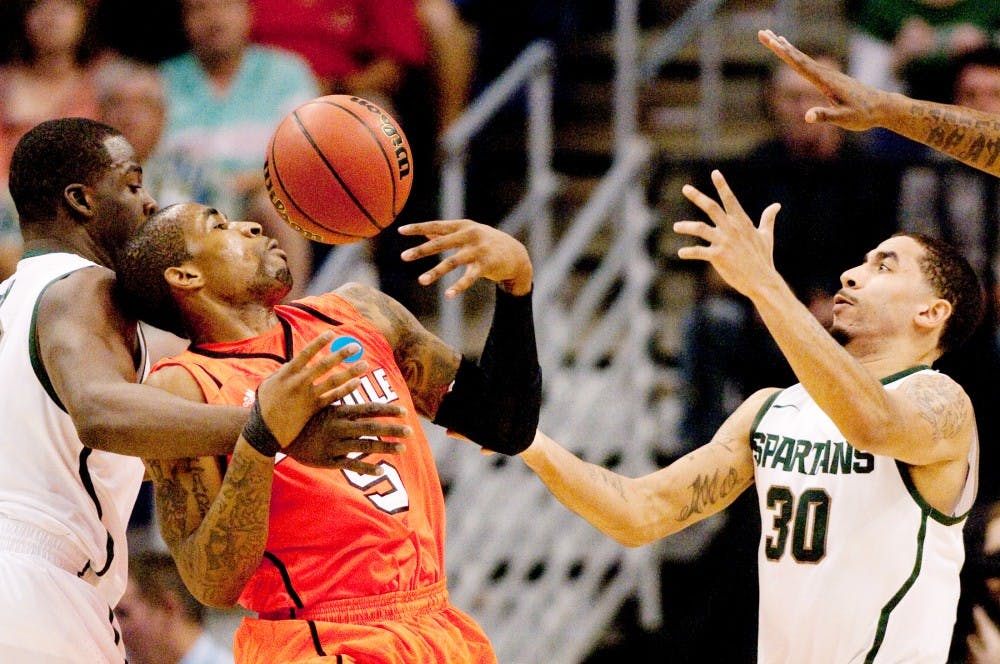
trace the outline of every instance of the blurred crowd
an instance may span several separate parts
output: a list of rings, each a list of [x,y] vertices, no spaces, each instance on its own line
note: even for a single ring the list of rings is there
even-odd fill
[[[414,192],[398,223],[434,218],[437,212],[437,139],[466,106],[534,37],[561,35],[573,28],[570,2],[447,0],[7,0],[0,7],[0,280],[11,274],[21,251],[16,215],[5,186],[11,151],[22,133],[41,120],[70,115],[98,119],[121,129],[137,150],[146,186],[161,205],[192,199],[259,223],[286,248],[300,296],[329,250],[305,240],[277,218],[262,188],[261,168],[268,138],[282,117],[304,101],[322,94],[348,93],[366,97],[392,113],[406,129],[417,166]],[[954,648],[956,662],[1000,661],[1000,480],[1000,450],[995,449],[1000,421],[993,378],[1000,366],[1000,194],[997,180],[883,131],[848,134],[832,126],[804,124],[804,111],[823,102],[814,89],[785,67],[774,66],[763,94],[772,137],[738,158],[705,164],[721,167],[752,217],[776,200],[782,204],[774,247],[777,267],[820,321],[828,321],[841,270],[858,263],[865,252],[894,230],[923,231],[959,245],[979,274],[990,300],[986,323],[968,348],[941,363],[968,391],[976,408],[982,446],[980,498],[970,522],[966,589]],[[844,53],[803,45],[804,50],[874,86],[1000,114],[1000,4],[994,0],[844,0],[851,33]],[[709,268],[702,273],[686,322],[680,363],[685,388],[680,436],[693,448],[707,441],[736,404],[761,387],[795,383],[792,373],[746,300],[727,289]],[[752,494],[734,504],[731,518],[701,562],[682,571],[690,588],[671,587],[663,595],[694,594],[699,573],[716,580],[705,602],[728,606],[713,619],[709,603],[685,635],[661,635],[681,661],[745,661],[755,638],[755,536],[760,524]],[[159,559],[142,558],[134,582],[157,581],[153,590],[131,587],[121,608],[125,630],[141,616],[181,626],[165,631],[200,639],[200,619]],[[420,315],[432,306],[414,285],[423,265],[398,262],[402,238],[388,231],[371,246],[381,288]],[[732,639],[718,640],[720,623],[736,616],[748,627]],[[491,200],[471,201],[472,215],[490,224]],[[682,570],[668,569],[670,576],[676,584]],[[157,660],[136,653],[134,662]]]
[[[25,131],[42,120],[63,116],[80,116],[104,121],[122,130],[134,145],[143,164],[146,185],[161,206],[186,199],[210,204],[236,217],[258,221],[287,248],[297,287],[290,298],[302,293],[327,248],[311,244],[280,221],[264,196],[261,173],[267,139],[282,117],[303,102],[322,94],[356,94],[379,104],[406,126],[420,174],[401,222],[433,216],[435,144],[439,132],[464,109],[471,83],[475,44],[473,26],[463,18],[453,0],[150,0],[140,3],[123,0],[13,0],[0,5],[0,31],[4,31],[0,59],[0,277],[10,273],[20,252],[16,218],[5,187],[12,148]],[[397,260],[384,261],[383,289],[407,299],[409,282]],[[385,242],[394,246],[374,249],[377,255],[398,256],[396,234],[385,233]]]

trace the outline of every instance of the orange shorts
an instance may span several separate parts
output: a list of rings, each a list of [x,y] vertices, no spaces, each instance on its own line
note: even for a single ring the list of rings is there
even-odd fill
[[[391,593],[374,597],[339,600],[306,612],[298,611],[295,619],[271,617],[244,618],[234,637],[235,660],[239,664],[346,664],[354,661],[366,664],[410,664],[417,662],[495,664],[497,660],[490,643],[482,629],[467,615],[450,604],[444,581],[424,589]]]

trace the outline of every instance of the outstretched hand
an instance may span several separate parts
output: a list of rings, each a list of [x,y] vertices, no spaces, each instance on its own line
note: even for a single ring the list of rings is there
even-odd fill
[[[776,35],[770,30],[758,31],[758,39],[780,58],[823,93],[832,105],[827,107],[813,107],[806,112],[805,121],[812,123],[827,122],[849,130],[862,131],[881,126],[891,94],[867,85],[831,67],[819,63],[793,46],[785,37]]]
[[[707,245],[682,247],[677,253],[681,259],[706,261],[711,263],[721,277],[736,290],[744,295],[751,296],[756,288],[765,283],[768,276],[778,276],[773,263],[773,236],[775,219],[780,208],[778,203],[771,204],[763,211],[759,227],[755,227],[719,171],[713,170],[712,179],[720,198],[720,204],[691,185],[685,185],[682,190],[685,197],[709,216],[711,224],[700,221],[678,221],[673,226],[674,232],[703,240]]]
[[[361,456],[372,453],[399,453],[404,448],[402,444],[365,439],[361,436],[382,436],[405,439],[412,433],[409,427],[396,423],[376,421],[378,417],[398,418],[406,413],[400,406],[376,403],[332,406],[335,402],[360,387],[359,377],[368,371],[368,364],[362,360],[334,370],[359,349],[357,344],[350,344],[315,361],[319,351],[329,345],[336,335],[327,331],[311,342],[288,362],[260,384],[257,394],[261,415],[268,428],[288,455],[307,465],[346,468],[360,472],[378,474],[376,467],[346,455]]]
[[[432,284],[449,272],[465,266],[463,275],[445,291],[445,296],[451,298],[468,289],[480,277],[498,282],[504,290],[515,295],[525,295],[531,290],[533,270],[527,250],[518,240],[495,228],[469,220],[441,220],[405,225],[398,229],[402,235],[425,235],[429,240],[402,253],[401,258],[408,262],[451,250],[455,252],[444,258],[437,265],[420,276],[418,280],[422,285]]]

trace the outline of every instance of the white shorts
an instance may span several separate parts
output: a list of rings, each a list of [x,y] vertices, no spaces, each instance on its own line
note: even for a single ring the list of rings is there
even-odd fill
[[[11,546],[0,538],[0,662],[7,664],[122,664],[126,660],[120,629],[110,608],[94,586],[57,564],[48,555],[23,552],[31,546]]]

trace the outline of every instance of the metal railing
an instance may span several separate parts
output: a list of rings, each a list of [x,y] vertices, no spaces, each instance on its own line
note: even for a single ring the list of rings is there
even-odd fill
[[[443,219],[461,218],[465,215],[467,151],[471,141],[502,108],[523,89],[527,88],[527,190],[522,199],[498,226],[511,234],[521,233],[527,237],[525,243],[535,260],[547,255],[552,241],[551,216],[551,201],[556,192],[558,180],[552,169],[553,139],[553,73],[555,54],[552,44],[545,41],[537,41],[527,47],[499,78],[489,85],[442,137],[441,144],[443,155],[440,213]],[[463,327],[461,298],[441,308],[441,333],[444,339],[454,342],[461,337]]]

